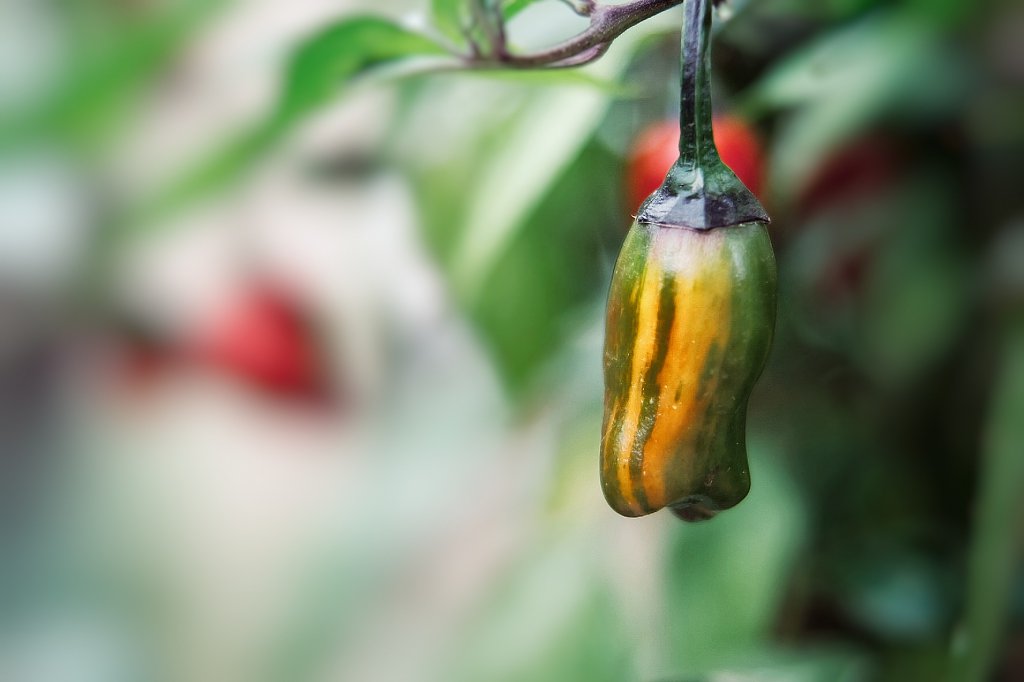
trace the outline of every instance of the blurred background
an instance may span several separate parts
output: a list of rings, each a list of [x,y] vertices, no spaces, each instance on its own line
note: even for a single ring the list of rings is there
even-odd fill
[[[655,131],[677,112],[679,8],[633,27],[598,62],[575,72],[455,72],[431,68],[436,42],[459,44],[458,3],[411,0],[0,0],[0,679],[21,682],[398,680],[674,682],[1024,680],[1024,6],[1012,0],[732,0],[715,28],[716,132],[723,152],[770,209],[781,284],[778,330],[769,366],[752,399],[748,432],[753,488],[745,502],[708,522],[686,526],[667,513],[625,520],[606,507],[597,482],[604,296],[617,249],[664,156]],[[521,53],[553,44],[587,27],[564,3],[543,0],[505,4],[511,43]],[[390,29],[357,18],[368,11],[391,20]]]

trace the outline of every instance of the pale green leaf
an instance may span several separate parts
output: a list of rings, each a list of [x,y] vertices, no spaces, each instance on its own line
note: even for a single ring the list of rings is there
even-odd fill
[[[723,512],[709,523],[679,525],[669,552],[665,593],[665,627],[659,631],[662,649],[670,670],[694,674],[710,671],[748,651],[761,647],[768,637],[781,605],[786,585],[807,532],[807,521],[802,501],[787,473],[777,463],[779,455],[755,441],[750,444],[752,488],[748,498],[735,508]]]
[[[539,91],[504,131],[502,144],[495,150],[489,164],[477,178],[472,191],[467,194],[469,201],[462,238],[455,250],[452,275],[457,291],[463,299],[471,303],[481,294],[484,281],[509,244],[511,239],[554,181],[580,152],[609,106],[608,97],[590,87]],[[621,74],[642,32],[624,35],[606,56],[591,67],[591,73],[600,78],[614,78]],[[515,178],[515,192],[509,191],[511,178]]]
[[[922,24],[906,12],[894,11],[877,14],[827,34],[778,63],[743,97],[739,109],[753,118],[771,111],[786,110],[776,130],[770,175],[775,195],[785,203],[798,195],[822,160],[840,144],[876,122],[881,117],[892,112],[935,113],[956,105],[966,79],[956,60],[938,45],[933,27]]]
[[[0,112],[0,148],[41,135],[52,135],[74,140],[87,140],[108,131],[130,94],[137,91],[163,67],[203,25],[227,4],[229,0],[194,0],[176,4],[170,9],[134,26],[130,31],[120,30],[117,38],[103,48],[84,55],[73,55],[74,59],[61,83],[39,101]]]
[[[250,165],[313,111],[335,99],[358,79],[372,72],[386,68],[404,60],[445,55],[446,51],[430,38],[404,28],[384,18],[372,16],[352,16],[334,23],[303,42],[290,60],[281,94],[275,110],[263,120],[227,143],[187,172],[146,210],[157,211],[180,204],[229,181]]]
[[[438,30],[445,36],[456,44],[460,45],[465,43],[465,36],[464,31],[467,20],[466,0],[431,0],[431,17]]]
[[[502,13],[506,19],[510,19],[524,10],[531,5],[539,1],[540,0],[509,0],[503,3],[502,8]]]
[[[401,27],[385,18],[371,16],[355,16],[339,21],[306,40],[298,49],[290,61],[277,115],[283,118],[297,117],[328,101],[340,93],[351,81],[377,67],[412,56],[442,55],[447,52],[430,38]]]

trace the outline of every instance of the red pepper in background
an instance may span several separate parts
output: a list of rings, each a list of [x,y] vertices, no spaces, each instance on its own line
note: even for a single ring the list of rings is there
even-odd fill
[[[902,164],[900,151],[893,140],[877,135],[871,135],[851,140],[828,156],[814,173],[804,189],[798,194],[797,205],[801,215],[809,215],[825,207],[874,193],[888,186],[899,172]]]
[[[634,143],[627,162],[627,189],[631,210],[635,212],[643,201],[662,184],[669,169],[678,157],[679,123],[675,120],[666,120],[651,125],[641,132]],[[761,197],[764,179],[764,154],[761,142],[753,128],[742,119],[733,115],[720,115],[713,118],[714,140],[722,160],[756,196]]]
[[[325,371],[311,321],[295,300],[276,287],[261,284],[246,292],[230,307],[201,330],[193,348],[193,357],[202,364],[277,396],[304,399],[325,398],[327,385]]]

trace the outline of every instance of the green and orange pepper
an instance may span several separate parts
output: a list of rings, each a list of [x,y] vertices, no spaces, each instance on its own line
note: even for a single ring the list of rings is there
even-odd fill
[[[605,497],[614,510],[626,516],[641,516],[667,507],[684,520],[701,520],[739,503],[751,487],[745,444],[747,402],[766,361],[772,340],[776,309],[776,265],[767,230],[768,216],[756,198],[721,160],[713,142],[709,91],[711,0],[686,0],[683,40],[680,156],[660,188],[645,201],[624,242],[613,272],[607,311],[604,363],[605,398],[601,453],[601,479]]]

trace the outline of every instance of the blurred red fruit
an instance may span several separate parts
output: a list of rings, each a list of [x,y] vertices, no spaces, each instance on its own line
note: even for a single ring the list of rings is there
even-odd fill
[[[879,136],[866,136],[849,142],[827,157],[815,172],[799,196],[797,204],[802,214],[806,215],[828,206],[856,199],[876,192],[890,185],[901,164],[900,152],[891,141]]]
[[[669,169],[678,157],[679,123],[672,120],[652,124],[639,134],[635,142],[627,162],[628,197],[632,210],[636,211],[642,202],[661,185]],[[722,159],[754,194],[760,196],[763,186],[763,149],[757,134],[744,120],[732,115],[720,115],[713,119],[714,138]]]
[[[324,397],[325,384],[322,364],[311,323],[296,302],[277,289],[269,286],[258,286],[245,294],[224,314],[215,319],[199,336],[195,349],[197,359],[204,364],[269,393],[282,397],[305,399]]]

